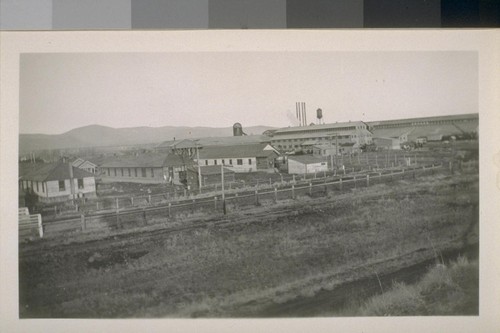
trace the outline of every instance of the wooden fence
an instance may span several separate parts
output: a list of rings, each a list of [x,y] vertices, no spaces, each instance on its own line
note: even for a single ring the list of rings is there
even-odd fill
[[[232,193],[226,193],[223,200],[221,192],[211,196],[173,201],[155,206],[151,206],[127,208],[118,208],[111,212],[83,214],[69,219],[59,219],[44,223],[44,228],[47,235],[55,236],[69,232],[73,233],[139,227],[157,223],[170,223],[194,216],[205,217],[230,213],[252,205],[272,205],[284,200],[295,200],[304,197],[320,197],[337,193],[356,188],[365,188],[380,183],[388,183],[402,179],[415,179],[419,174],[432,173],[439,169],[445,170],[449,167],[443,164],[393,170],[384,170],[359,174],[328,178],[310,179],[292,184],[276,184],[263,189],[255,189]]]
[[[18,214],[19,220],[18,218],[19,232],[19,239],[21,240],[33,238],[37,235],[38,237],[43,238],[43,230],[42,219],[40,214],[29,214],[29,209],[24,207],[19,209]]]

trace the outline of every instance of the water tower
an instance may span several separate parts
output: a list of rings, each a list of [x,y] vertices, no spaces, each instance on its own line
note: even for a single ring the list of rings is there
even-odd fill
[[[319,107],[317,110],[317,123],[320,124],[324,124],[323,116],[322,111],[321,107],[320,109]]]
[[[242,127],[243,126],[239,123],[235,123],[233,126],[233,136],[242,136],[244,135]]]

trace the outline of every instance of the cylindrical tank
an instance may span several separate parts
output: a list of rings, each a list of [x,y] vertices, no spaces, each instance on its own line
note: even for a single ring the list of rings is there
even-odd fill
[[[323,109],[319,108],[317,110],[317,119],[322,119],[322,110]]]
[[[233,136],[243,136],[243,132],[242,125],[239,123],[235,123],[233,126]]]

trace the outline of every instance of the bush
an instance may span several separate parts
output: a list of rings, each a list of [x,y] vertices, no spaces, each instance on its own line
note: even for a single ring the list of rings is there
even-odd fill
[[[450,315],[472,315],[478,313],[479,274],[478,262],[471,263],[465,258],[459,257],[457,261],[447,266],[440,264],[432,268],[417,284],[410,286],[400,283],[395,283],[390,291],[372,298],[358,311],[365,316],[385,316]]]

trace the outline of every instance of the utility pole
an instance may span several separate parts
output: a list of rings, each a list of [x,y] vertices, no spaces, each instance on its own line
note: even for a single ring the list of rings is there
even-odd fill
[[[201,170],[199,156],[198,144],[199,143],[195,142],[195,145],[197,157],[197,162],[198,174],[198,178],[199,192],[201,195],[202,188]]]
[[[221,165],[221,180],[222,194],[222,198],[223,212],[225,216],[227,212],[226,211],[225,193],[224,190],[224,168],[222,164]]]

